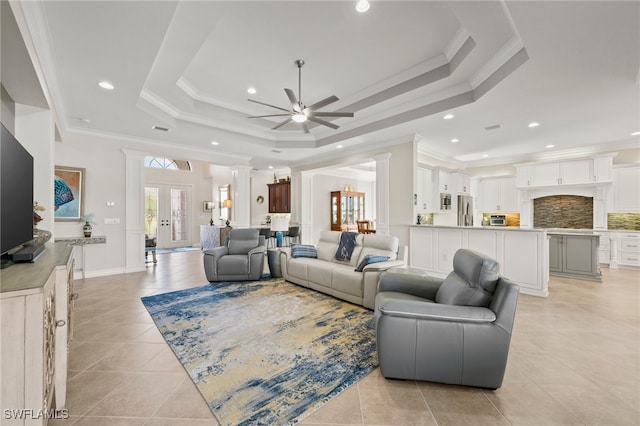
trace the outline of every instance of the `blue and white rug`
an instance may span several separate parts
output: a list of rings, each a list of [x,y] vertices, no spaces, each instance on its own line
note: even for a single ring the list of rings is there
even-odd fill
[[[163,336],[187,371],[221,425],[284,425],[296,423],[366,375],[377,366],[376,344],[371,311],[286,282],[281,279],[248,282],[220,283],[141,298]]]

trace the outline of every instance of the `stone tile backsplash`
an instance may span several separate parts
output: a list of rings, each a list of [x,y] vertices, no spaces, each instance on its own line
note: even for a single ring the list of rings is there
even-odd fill
[[[558,228],[581,229],[593,229],[593,198],[580,196],[566,195],[558,195],[538,198],[534,200],[534,228]]]
[[[625,214],[617,213],[609,213],[607,218],[609,230],[633,230],[640,231],[640,213],[629,213]]]

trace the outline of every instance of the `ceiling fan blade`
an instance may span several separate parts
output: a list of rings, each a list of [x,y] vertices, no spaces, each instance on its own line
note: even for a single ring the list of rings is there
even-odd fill
[[[274,105],[269,104],[255,100],[251,99],[248,99],[248,101],[252,102],[266,106],[278,109],[289,113],[291,111]]]
[[[307,119],[316,123],[321,124],[334,129],[338,129],[340,127],[339,126],[327,121],[313,117],[314,116],[308,116]]]
[[[319,112],[313,112],[309,114],[310,116],[321,117],[353,117],[355,113],[347,112],[323,112],[317,111]]]
[[[305,113],[314,111],[339,100],[339,98],[334,95],[331,96],[320,101],[312,105],[307,107],[304,111]]]
[[[309,133],[309,129],[307,123],[305,122],[303,122],[302,125],[304,132],[308,134]]]
[[[279,128],[292,121],[292,119],[290,116],[289,118],[278,124],[274,127],[273,126],[272,130],[277,130]]]
[[[290,89],[284,88],[286,89],[284,89],[291,103],[293,109],[297,112],[301,112],[300,104],[299,103],[293,91]]]
[[[252,116],[246,117],[249,118],[259,118],[274,117],[289,116],[292,114],[288,113],[286,114],[274,114],[268,115]]]

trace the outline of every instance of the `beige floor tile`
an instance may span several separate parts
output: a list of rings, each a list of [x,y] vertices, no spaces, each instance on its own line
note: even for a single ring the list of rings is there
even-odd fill
[[[482,390],[473,388],[459,386],[441,385],[425,382],[418,385],[436,421],[439,426],[462,426],[466,425],[477,426],[509,425],[509,423],[490,401]]]
[[[130,375],[126,373],[114,372],[93,372],[85,371],[68,380],[66,405],[70,416],[79,416],[84,414],[90,409],[127,379]]]
[[[362,414],[359,400],[360,398],[357,385],[353,385],[303,420],[300,424],[348,424],[359,425],[363,424]]]
[[[146,424],[147,418],[142,418],[110,417],[82,417],[72,426],[142,426]],[[175,426],[179,426],[177,425],[174,423]]]
[[[87,414],[88,416],[123,417],[151,417],[184,380],[184,375],[175,373],[130,373],[126,381],[122,383],[108,395],[99,401]]]
[[[166,346],[162,344],[148,343],[126,343],[121,345],[114,351],[105,356],[99,361],[88,368],[93,371],[126,371],[131,372],[142,371],[146,364],[158,355]]]
[[[140,369],[140,371],[147,372],[171,372],[187,374],[184,368],[171,349],[167,345],[163,345],[163,349],[154,357],[144,364]]]
[[[377,369],[358,383],[363,420],[363,424],[404,425],[433,425],[437,424],[417,384],[412,381],[390,380],[384,379]]]
[[[202,397],[195,385],[187,375],[180,386],[175,390],[158,410],[153,415],[154,418],[168,418],[181,419],[173,424],[183,424],[184,419],[204,419],[215,420],[213,414]]]
[[[124,344],[115,343],[85,342],[84,343],[80,343],[71,350],[68,359],[68,365],[70,370],[84,370],[90,367],[106,357],[122,348]]]

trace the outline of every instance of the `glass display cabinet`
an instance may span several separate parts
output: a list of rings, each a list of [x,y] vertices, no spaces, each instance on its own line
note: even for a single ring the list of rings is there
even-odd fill
[[[343,191],[333,191],[331,194],[331,230],[346,232],[358,232],[357,221],[365,219],[365,193],[361,192]]]

